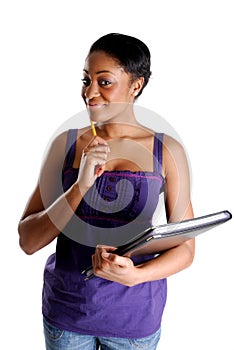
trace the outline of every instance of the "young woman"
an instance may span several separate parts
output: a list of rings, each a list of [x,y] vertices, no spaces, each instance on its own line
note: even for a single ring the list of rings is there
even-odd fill
[[[116,33],[106,35],[97,40],[91,47],[84,65],[82,96],[91,120],[96,123],[96,137],[89,126],[80,130],[72,129],[59,135],[53,142],[43,165],[37,186],[28,203],[19,224],[20,245],[27,254],[32,254],[45,246],[57,237],[56,253],[49,257],[45,267],[43,293],[43,309],[46,350],[85,349],[131,349],[144,348],[149,350],[156,349],[160,336],[161,319],[166,301],[166,278],[184,269],[192,263],[194,255],[194,240],[190,240],[156,257],[152,255],[135,257],[131,259],[113,254],[116,245],[128,240],[130,236],[141,231],[151,224],[153,214],[157,206],[160,192],[165,190],[165,207],[168,221],[172,222],[193,218],[193,213],[190,197],[189,174],[187,162],[182,146],[169,136],[157,133],[139,124],[136,119],[133,107],[135,99],[141,95],[150,77],[150,52],[144,43],[133,37]],[[92,263],[95,277],[86,282],[81,272]]]

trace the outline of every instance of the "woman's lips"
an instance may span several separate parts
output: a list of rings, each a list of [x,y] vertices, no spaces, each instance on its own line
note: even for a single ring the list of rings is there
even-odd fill
[[[88,103],[87,106],[90,110],[96,110],[101,108],[104,107],[104,104]]]

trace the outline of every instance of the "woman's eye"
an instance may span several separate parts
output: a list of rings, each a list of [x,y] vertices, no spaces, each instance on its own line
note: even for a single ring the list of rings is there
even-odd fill
[[[82,81],[84,86],[89,86],[90,84],[90,79],[88,78],[84,78],[80,80]]]
[[[107,86],[111,84],[112,83],[108,80],[102,79],[99,81],[99,85],[102,86]]]

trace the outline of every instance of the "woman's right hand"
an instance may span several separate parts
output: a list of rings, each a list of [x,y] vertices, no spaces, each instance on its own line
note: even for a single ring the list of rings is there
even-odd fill
[[[80,190],[86,192],[94,183],[97,177],[101,176],[105,169],[105,166],[110,149],[107,142],[99,136],[97,136],[91,140],[91,141],[83,150],[79,168],[79,173],[77,181]]]

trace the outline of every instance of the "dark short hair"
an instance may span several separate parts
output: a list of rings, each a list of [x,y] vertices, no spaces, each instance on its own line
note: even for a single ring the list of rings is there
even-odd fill
[[[114,58],[118,61],[125,71],[126,73],[130,73],[133,81],[138,78],[143,77],[144,79],[144,83],[138,95],[140,95],[147,84],[151,75],[150,66],[150,52],[147,46],[140,40],[134,37],[122,34],[116,33],[111,33],[101,37],[91,45],[88,55],[94,52],[98,51],[102,51]]]

